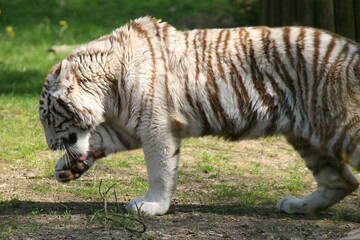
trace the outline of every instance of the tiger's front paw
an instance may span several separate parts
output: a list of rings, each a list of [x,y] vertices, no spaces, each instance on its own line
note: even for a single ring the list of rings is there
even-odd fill
[[[162,215],[166,213],[169,207],[169,204],[165,204],[160,202],[154,202],[148,201],[143,197],[137,197],[137,198],[130,201],[126,208],[129,212],[142,212],[147,215],[149,216]]]
[[[66,154],[61,157],[57,162],[55,166],[54,172],[54,176],[58,181],[63,182],[68,182],[74,180],[78,178],[91,167],[99,156],[103,154],[99,150],[98,152],[94,152],[94,154],[87,154],[85,158],[85,156],[80,156],[80,158],[76,159],[72,157],[70,157]]]
[[[85,163],[85,161],[74,159],[66,161],[65,158],[68,158],[63,156],[63,157],[58,160],[55,167],[54,172],[54,176],[58,181],[63,182],[68,182],[76,179],[80,177],[83,173],[89,169],[92,165],[91,161],[87,161],[88,164]]]
[[[289,214],[298,213],[304,213],[302,209],[300,207],[302,204],[303,199],[299,199],[291,195],[290,195],[279,200],[276,205],[277,209]]]

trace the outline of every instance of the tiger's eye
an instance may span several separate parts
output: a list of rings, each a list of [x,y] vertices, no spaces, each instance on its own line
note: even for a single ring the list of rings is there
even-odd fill
[[[76,133],[70,133],[68,137],[67,142],[70,144],[75,144],[77,140],[77,136]]]

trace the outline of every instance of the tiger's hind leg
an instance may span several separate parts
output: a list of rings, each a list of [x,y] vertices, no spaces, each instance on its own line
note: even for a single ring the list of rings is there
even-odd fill
[[[307,140],[299,138],[288,138],[288,140],[300,154],[304,158],[306,165],[312,172],[317,182],[318,186],[317,190],[312,193],[304,199],[300,199],[290,196],[284,198],[278,201],[276,205],[277,208],[287,213],[299,213],[303,214],[317,212],[327,208],[338,202],[358,188],[359,183],[355,176],[352,173],[348,165],[334,158],[311,145]]]

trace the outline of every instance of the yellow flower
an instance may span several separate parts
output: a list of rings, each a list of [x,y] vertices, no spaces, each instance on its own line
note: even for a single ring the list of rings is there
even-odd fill
[[[7,26],[5,30],[7,31],[5,32],[9,32],[7,33],[13,32],[13,27],[11,26]]]
[[[63,20],[60,20],[59,23],[61,26],[66,26],[67,25],[67,21]]]
[[[5,30],[10,37],[14,37],[15,35],[15,33],[13,27],[10,25],[6,27]]]
[[[0,16],[2,12],[2,11],[0,8]]]

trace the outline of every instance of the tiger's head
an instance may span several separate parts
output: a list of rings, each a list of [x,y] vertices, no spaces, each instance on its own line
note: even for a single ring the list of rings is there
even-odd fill
[[[100,122],[102,118],[103,110],[100,98],[96,95],[96,91],[89,91],[86,87],[91,87],[91,83],[85,87],[80,81],[80,79],[76,73],[76,65],[72,64],[71,60],[66,59],[53,67],[46,78],[41,95],[39,105],[39,113],[41,122],[43,126],[48,146],[53,150],[65,150],[70,159],[86,160],[90,150],[89,139],[91,133]]]

